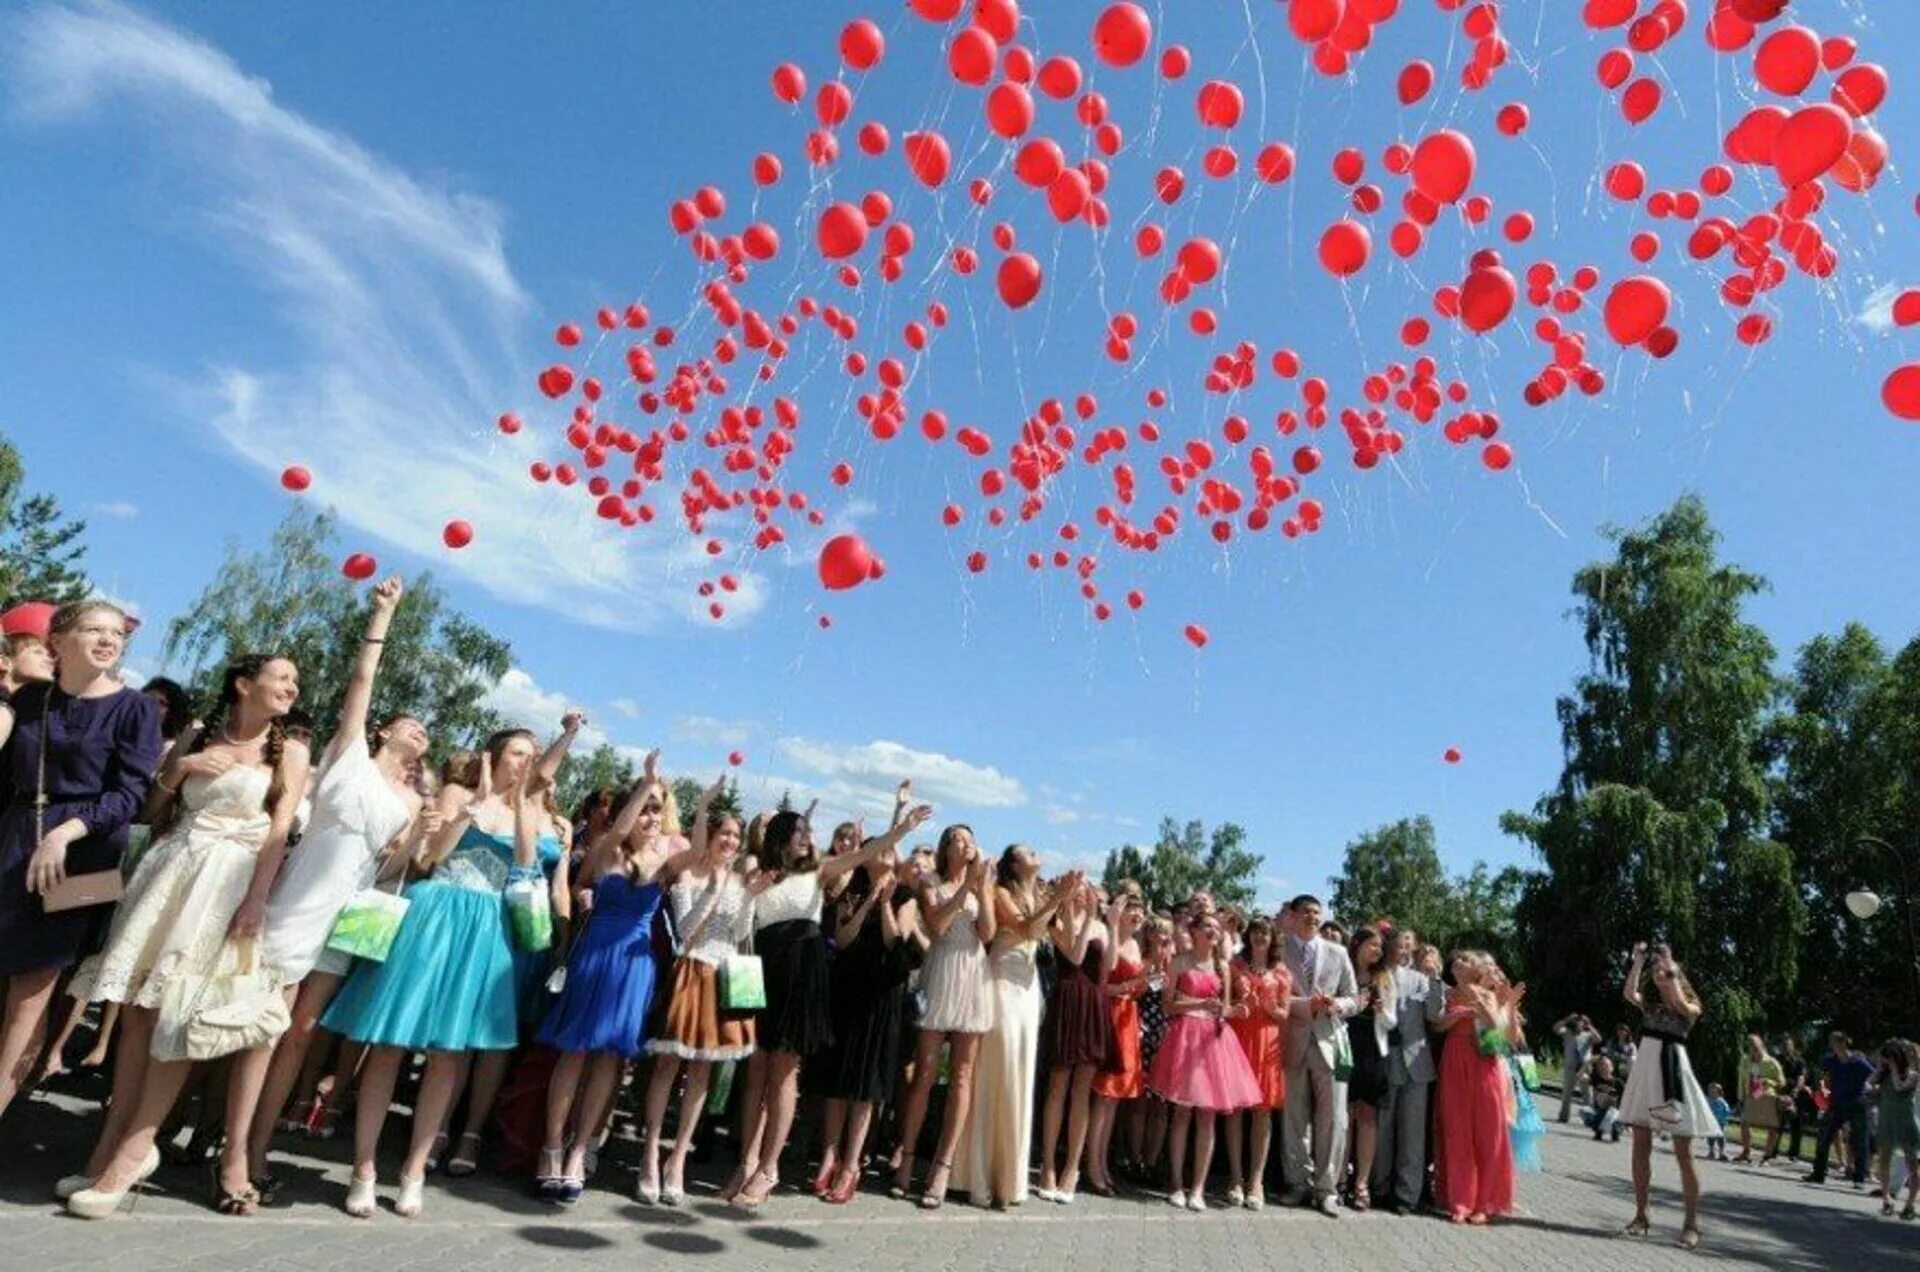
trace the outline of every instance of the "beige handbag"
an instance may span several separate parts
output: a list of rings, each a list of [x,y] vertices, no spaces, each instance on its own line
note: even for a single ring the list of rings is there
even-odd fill
[[[176,978],[166,989],[155,1025],[151,1053],[154,1059],[205,1061],[264,1046],[276,1040],[290,1025],[290,1011],[276,979],[260,967],[253,938],[226,943],[212,972],[195,984],[191,978]]]

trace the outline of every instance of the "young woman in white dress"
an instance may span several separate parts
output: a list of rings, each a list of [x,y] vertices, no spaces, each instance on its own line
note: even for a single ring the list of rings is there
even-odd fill
[[[264,1202],[278,1190],[266,1160],[272,1134],[297,1083],[320,1018],[349,970],[351,958],[326,946],[341,909],[437,832],[442,818],[436,806],[425,806],[413,778],[428,749],[428,732],[420,720],[401,713],[376,729],[369,748],[368,719],[387,632],[404,589],[395,576],[373,588],[371,612],[346,689],[336,730],[320,762],[305,833],[291,855],[270,897],[262,949],[289,997],[292,1024],[272,1050],[270,1061],[249,1052],[239,1064],[267,1066],[264,1077],[248,1082],[262,1089],[248,1142],[249,1177]]]
[[[299,697],[298,671],[291,659],[248,654],[227,666],[215,714],[188,754],[176,749],[155,784],[148,810],[159,834],[128,882],[101,958],[82,988],[92,1001],[122,1003],[122,1034],[115,1062],[112,1103],[84,1176],[60,1181],[70,1213],[97,1219],[113,1214],[147,1165],[157,1134],[193,1067],[174,1036],[185,1021],[163,1021],[159,1010],[171,992],[192,1003],[196,988],[216,974],[229,943],[242,952],[255,945],[263,929],[269,896],[310,766],[307,749],[284,738],[281,723]],[[248,1215],[257,1203],[247,1175],[246,1140],[264,1066],[236,1065],[229,1085],[226,1137],[217,1168],[215,1205],[223,1214]]]
[[[1684,1041],[1702,1013],[1702,1002],[1665,944],[1654,950],[1654,979],[1658,997],[1650,1004],[1643,999],[1642,979],[1648,951],[1645,941],[1635,945],[1623,993],[1624,1000],[1642,1011],[1641,1035],[1620,1108],[1620,1121],[1632,1129],[1632,1173],[1636,1212],[1623,1234],[1643,1238],[1649,1232],[1649,1198],[1653,1137],[1656,1130],[1673,1137],[1673,1154],[1681,1174],[1685,1222],[1679,1244],[1686,1249],[1696,1248],[1701,1238],[1698,1223],[1700,1187],[1692,1151],[1693,1139],[1720,1133],[1718,1121],[1692,1069]]]

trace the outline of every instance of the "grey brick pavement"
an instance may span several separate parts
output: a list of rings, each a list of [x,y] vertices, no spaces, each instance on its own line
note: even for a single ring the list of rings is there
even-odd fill
[[[110,1222],[88,1223],[64,1217],[47,1193],[53,1178],[79,1165],[95,1125],[90,1104],[43,1095],[14,1109],[0,1138],[0,1269],[357,1268],[506,1269],[632,1267],[660,1254],[694,1255],[679,1266],[715,1272],[736,1268],[914,1268],[922,1272],[964,1267],[1074,1269],[1293,1267],[1308,1259],[1319,1268],[1521,1270],[1603,1268],[1608,1272],[1701,1266],[1806,1269],[1920,1269],[1920,1224],[1880,1218],[1876,1204],[1845,1185],[1814,1188],[1798,1182],[1799,1172],[1704,1163],[1706,1247],[1691,1256],[1672,1247],[1679,1224],[1675,1169],[1664,1153],[1655,1159],[1656,1230],[1650,1242],[1630,1242],[1613,1235],[1629,1216],[1626,1145],[1596,1144],[1583,1132],[1553,1125],[1545,1146],[1546,1174],[1521,1176],[1521,1215],[1485,1230],[1456,1227],[1437,1219],[1345,1214],[1337,1221],[1304,1211],[1175,1213],[1156,1195],[1102,1201],[1084,1195],[1069,1209],[1034,1201],[1012,1215],[976,1210],[956,1201],[930,1215],[871,1191],[843,1210],[785,1191],[752,1217],[717,1205],[710,1181],[696,1186],[693,1205],[678,1212],[647,1208],[630,1201],[631,1152],[614,1153],[584,1203],[568,1213],[546,1208],[498,1176],[429,1183],[426,1215],[406,1222],[386,1208],[372,1221],[351,1221],[338,1210],[347,1175],[344,1143],[285,1142],[290,1204],[246,1219],[221,1218],[206,1209],[204,1176],[187,1168],[164,1168],[130,1211]]]

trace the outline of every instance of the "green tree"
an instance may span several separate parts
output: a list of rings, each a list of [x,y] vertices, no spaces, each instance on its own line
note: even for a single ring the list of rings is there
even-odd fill
[[[1641,529],[1609,531],[1618,553],[1577,572],[1572,592],[1592,662],[1558,706],[1565,761],[1561,782],[1527,814],[1506,814],[1502,827],[1532,843],[1545,868],[1527,880],[1517,915],[1537,1017],[1550,1019],[1571,1010],[1595,1011],[1616,1000],[1626,952],[1637,939],[1666,939],[1685,963],[1707,1009],[1695,1036],[1709,1072],[1731,1068],[1741,1034],[1784,1012],[1792,999],[1802,915],[1786,849],[1770,840],[1769,713],[1778,693],[1769,639],[1742,615],[1745,601],[1765,588],[1764,580],[1718,561],[1717,540],[1702,502],[1687,496]]]
[[[83,598],[92,590],[82,568],[85,522],[65,518],[53,496],[24,494],[25,473],[17,449],[0,436],[0,607],[31,599],[61,604]]]
[[[706,788],[706,784],[695,778],[683,776],[672,780],[672,787],[679,812],[683,833],[691,834],[695,810]],[[737,779],[728,783],[713,803],[713,810],[744,819],[744,811],[739,796]]]
[[[1920,751],[1920,639],[1890,660],[1877,638],[1856,623],[1834,636],[1818,636],[1801,649],[1790,680],[1788,708],[1777,722],[1781,766],[1776,805],[1776,837],[1792,848],[1797,889],[1807,914],[1799,988],[1800,1001],[1823,1015],[1817,1020],[1865,1038],[1885,1037],[1912,1026],[1912,978],[1898,973],[1908,961],[1897,912],[1866,923],[1853,918],[1843,903],[1848,891],[1863,886],[1890,893],[1889,864],[1858,843],[1860,835],[1876,835],[1902,844],[1920,842],[1915,806],[1916,753]]]
[[[217,575],[190,607],[169,625],[162,657],[170,665],[179,659],[190,687],[203,701],[212,698],[223,665],[245,652],[272,652],[294,659],[302,677],[301,707],[313,716],[322,746],[336,719],[369,609],[359,590],[334,565],[332,516],[296,506],[275,531],[266,551],[248,554],[232,544]],[[509,644],[449,607],[429,573],[411,579],[388,633],[372,709],[374,720],[402,712],[418,715],[429,728],[435,761],[454,749],[476,746],[505,722],[485,704],[488,693],[512,664]]]
[[[585,756],[570,754],[563,763],[556,780],[555,798],[560,807],[570,815],[583,804],[591,793],[600,789],[611,790],[617,795],[631,787],[638,775],[639,769],[629,758],[611,744],[602,742]]]
[[[1512,866],[1495,872],[1479,861],[1465,876],[1450,877],[1440,861],[1431,820],[1424,815],[1401,820],[1361,835],[1348,844],[1340,875],[1334,876],[1330,905],[1332,912],[1350,924],[1388,918],[1398,925],[1414,927],[1425,938],[1447,949],[1467,945],[1488,947],[1504,958],[1510,957],[1514,927],[1513,914],[1523,883],[1523,873]]]
[[[1209,833],[1201,821],[1191,820],[1182,825],[1170,817],[1162,818],[1157,842],[1147,850],[1130,844],[1110,852],[1102,876],[1103,885],[1110,890],[1127,878],[1140,884],[1152,909],[1165,911],[1202,890],[1209,892],[1217,903],[1242,907],[1252,906],[1256,899],[1255,876],[1263,858],[1244,847],[1245,830],[1233,822],[1222,823]]]

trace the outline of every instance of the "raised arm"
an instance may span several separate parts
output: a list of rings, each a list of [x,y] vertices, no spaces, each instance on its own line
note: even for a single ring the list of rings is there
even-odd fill
[[[553,784],[569,750],[576,739],[580,729],[586,718],[583,712],[571,709],[563,716],[561,732],[542,755],[529,775],[527,785],[532,789],[537,790]]]
[[[347,746],[360,743],[364,739],[377,673],[390,623],[403,592],[403,583],[397,575],[381,581],[373,590],[371,611],[346,688],[335,733],[328,747],[328,755],[339,755]]]
[[[1623,997],[1626,1002],[1636,1008],[1644,1008],[1641,986],[1647,949],[1646,943],[1642,941],[1634,944],[1630,964],[1623,990]]]

